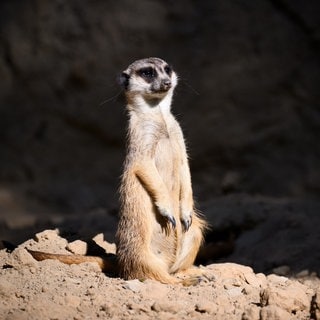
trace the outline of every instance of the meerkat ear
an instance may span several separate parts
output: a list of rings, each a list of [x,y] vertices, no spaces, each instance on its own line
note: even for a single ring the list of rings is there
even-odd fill
[[[118,82],[125,90],[127,89],[129,84],[129,80],[130,76],[126,72],[122,72],[118,77]]]

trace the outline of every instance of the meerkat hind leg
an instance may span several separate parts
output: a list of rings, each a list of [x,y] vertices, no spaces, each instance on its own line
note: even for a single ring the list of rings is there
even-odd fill
[[[201,280],[204,275],[204,271],[197,267],[193,266],[194,261],[201,245],[203,237],[202,233],[201,228],[197,223],[201,221],[196,217],[194,222],[191,226],[188,231],[183,234],[181,249],[176,261],[172,267],[171,272],[175,274],[178,278],[182,278],[181,282],[184,286],[188,286],[198,284]]]
[[[174,264],[171,268],[171,273],[176,273],[181,271],[186,270],[193,266],[195,260],[203,239],[201,228],[197,224],[197,219],[193,219],[195,220],[187,232],[183,233],[181,241],[181,248],[177,258]]]
[[[167,268],[163,265],[163,261],[159,260],[157,257],[152,254],[144,258],[137,266],[133,271],[130,276],[130,278],[147,279],[151,279],[156,280],[164,284],[177,284],[181,281],[173,275],[169,274],[169,272],[165,269]]]

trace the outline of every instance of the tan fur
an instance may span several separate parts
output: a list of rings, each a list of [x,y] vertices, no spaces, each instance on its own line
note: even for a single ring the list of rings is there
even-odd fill
[[[113,260],[96,256],[87,256],[72,254],[74,255],[59,254],[47,253],[40,251],[36,251],[28,249],[26,249],[37,261],[41,261],[49,259],[53,260],[57,260],[63,263],[71,265],[72,264],[78,264],[86,262],[92,262],[97,263],[101,270],[104,271],[112,273],[117,271],[116,263]]]
[[[182,131],[178,123],[170,111],[172,95],[177,82],[177,77],[174,71],[166,69],[167,63],[159,58],[149,58],[136,61],[123,72],[121,81],[125,89],[129,119],[127,154],[124,169],[120,191],[120,219],[116,236],[117,240],[117,265],[121,276],[126,279],[153,279],[164,283],[173,284],[177,283],[192,284],[193,276],[197,276],[202,273],[192,266],[203,239],[203,231],[206,227],[206,223],[201,218],[194,207],[190,173],[186,149]],[[98,257],[55,255],[29,251],[37,260],[50,259],[57,259],[67,264],[95,261],[103,268],[113,268],[108,261],[93,259]],[[156,77],[141,76],[140,69],[145,67],[151,67],[158,72]],[[187,275],[189,279],[181,281],[174,274]]]

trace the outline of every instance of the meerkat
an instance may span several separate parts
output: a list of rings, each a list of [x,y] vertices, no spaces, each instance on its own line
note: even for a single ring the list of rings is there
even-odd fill
[[[76,262],[73,256],[45,254],[41,252],[29,251],[37,260],[50,259],[57,259],[65,263],[80,263],[86,261],[96,261],[104,270],[117,269],[119,275],[125,279],[152,279],[168,284],[183,282],[175,275],[199,275],[193,265],[203,239],[203,234],[207,223],[201,218],[194,205],[191,177],[185,143],[181,127],[171,112],[171,104],[174,91],[178,81],[177,74],[163,59],[153,57],[135,61],[124,70],[119,77],[119,81],[124,90],[127,104],[127,110],[129,118],[127,151],[121,183],[120,192],[120,214],[118,228],[116,234],[117,251],[116,255],[117,263],[116,267],[109,262],[98,257],[77,256]]]
[[[117,257],[121,276],[127,279],[142,278],[154,279],[164,283],[175,283],[180,281],[173,274],[187,271],[193,264],[203,239],[203,234],[206,224],[195,209],[188,158],[183,134],[180,126],[171,112],[171,104],[174,91],[178,81],[177,73],[163,60],[158,58],[148,58],[133,62],[120,76],[120,82],[124,89],[127,102],[127,109],[129,116],[128,139],[127,153],[120,191],[121,205],[119,226],[116,234],[117,244]]]

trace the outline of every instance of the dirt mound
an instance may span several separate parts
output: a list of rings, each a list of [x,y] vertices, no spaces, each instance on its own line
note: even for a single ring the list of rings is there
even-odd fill
[[[39,262],[34,260],[25,248],[71,254],[70,249],[74,252],[83,252],[84,244],[78,241],[71,243],[59,236],[58,230],[47,230],[36,235],[34,240],[28,240],[10,253],[4,249],[0,251],[0,309],[3,319],[89,319],[101,318],[124,319],[213,319],[292,319],[316,319],[320,317],[319,307],[320,301],[320,279],[314,274],[301,274],[299,278],[293,279],[273,274],[254,273],[250,267],[231,263],[212,264],[203,268],[205,275],[198,285],[189,287],[166,285],[150,280],[142,281],[136,280],[126,281],[122,279],[109,277],[100,271],[96,264],[90,263],[69,266],[53,260]],[[107,251],[115,248],[98,236],[94,241]]]

